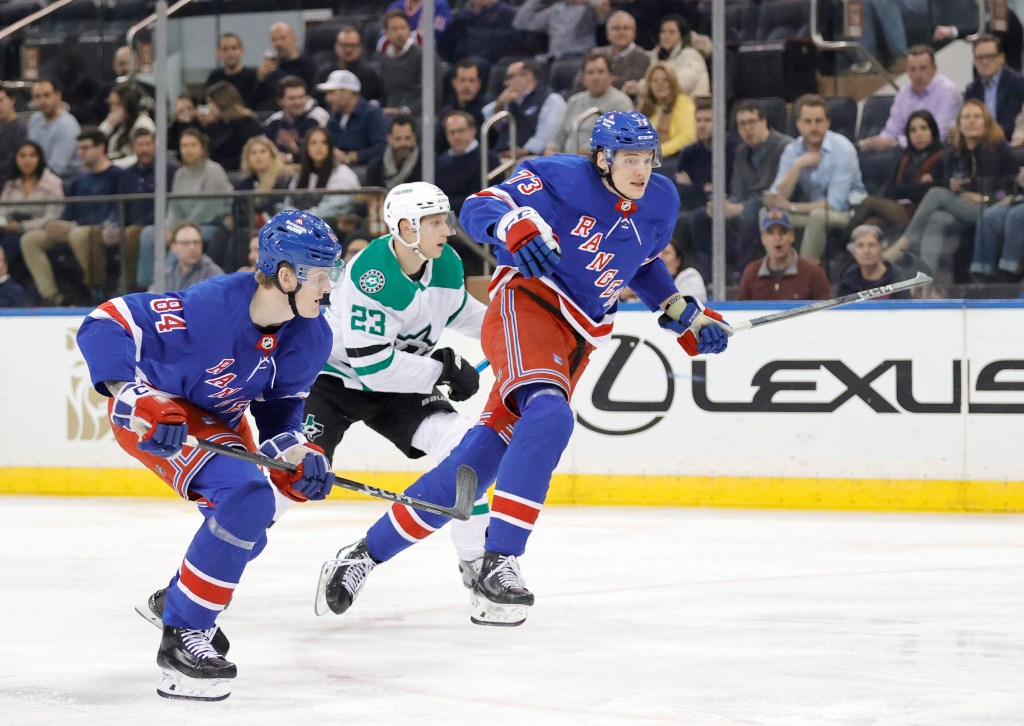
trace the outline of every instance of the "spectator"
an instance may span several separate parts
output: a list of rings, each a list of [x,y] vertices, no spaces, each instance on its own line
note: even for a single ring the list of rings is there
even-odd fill
[[[468,0],[454,17],[449,37],[453,39],[452,58],[486,61],[491,64],[495,63],[504,56],[514,54],[519,46],[521,35],[513,26],[513,20],[517,11],[505,0]]]
[[[399,184],[422,180],[420,150],[415,132],[413,116],[400,114],[391,118],[387,138],[387,144],[381,159],[371,164],[367,173],[367,185],[383,187],[389,191]]]
[[[293,28],[286,22],[277,22],[270,27],[270,41],[273,50],[265,53],[263,62],[256,71],[259,83],[255,108],[262,111],[276,111],[277,90],[279,81],[286,76],[291,75],[297,76],[305,81],[307,88],[312,88],[316,84],[317,72],[316,64],[300,53],[298,38]]]
[[[992,34],[1000,39],[1001,46],[1005,51],[1010,66],[1020,73],[1022,69],[1022,47],[1024,47],[1024,29],[1017,15],[1012,8],[1006,8],[1006,31],[993,31]],[[969,18],[968,22],[962,25],[937,25],[933,32],[933,42],[941,43],[967,37],[979,32],[977,21],[978,15],[973,2],[961,4],[967,6],[966,11],[961,17]],[[992,0],[986,0],[985,27],[992,27]]]
[[[98,129],[108,137],[108,156],[115,165],[125,168],[135,163],[131,140],[135,131],[145,129],[155,133],[155,125],[151,118],[141,109],[141,95],[136,87],[127,83],[117,84],[110,92],[108,98],[109,113]]]
[[[363,56],[362,36],[358,29],[350,24],[341,28],[336,37],[335,44],[335,51],[337,59],[336,68],[331,70],[347,70],[353,73],[359,80],[363,97],[370,101],[382,102],[384,98],[382,81],[379,73]],[[328,81],[331,69],[321,76],[321,83]]]
[[[63,199],[63,184],[59,177],[47,168],[44,151],[33,141],[24,141],[15,151],[13,160],[5,172],[6,180],[0,193],[0,215],[3,223],[0,227],[0,245],[5,253],[9,269],[20,279],[27,279],[28,272],[21,258],[20,237],[27,231],[41,229],[60,216],[61,206],[57,201]],[[16,202],[54,200],[55,204],[42,206],[19,206]]]
[[[974,65],[976,76],[972,83],[968,85],[964,94],[965,99],[978,99],[983,101],[1002,129],[1005,137],[1009,139],[1013,136],[1015,120],[1024,105],[1024,77],[1012,68],[1006,66],[1006,59],[999,40],[991,35],[982,35],[974,42],[973,53]]]
[[[452,12],[448,0],[435,0],[433,25],[436,45],[439,49],[445,47],[447,32],[452,22]],[[387,7],[387,11],[401,11],[407,19],[410,29],[416,31],[417,43],[422,43],[422,30],[419,26],[422,9],[422,0],[393,0]],[[386,42],[383,35],[378,43]]]
[[[26,231],[20,242],[22,255],[44,304],[51,306],[63,305],[65,300],[59,291],[52,266],[46,254],[47,250],[60,243],[68,243],[83,272],[83,280],[86,286],[95,290],[106,282],[106,257],[103,241],[103,227],[114,224],[117,217],[116,203],[109,203],[66,204],[62,218],[48,222],[44,228]],[[77,152],[84,170],[69,183],[68,197],[108,196],[116,194],[122,170],[112,164],[106,154],[106,135],[94,128],[82,132],[77,139]]]
[[[246,176],[235,184],[236,191],[267,191],[288,189],[291,181],[290,175],[285,172],[284,162],[277,148],[271,140],[265,136],[254,136],[246,142],[242,155],[241,170]],[[268,196],[237,197],[234,201],[234,219],[236,232],[244,232],[247,240],[252,229],[258,230],[275,214],[277,206],[283,201],[283,196]]]
[[[542,0],[527,0],[518,9],[513,20],[513,27],[520,31],[544,32],[547,36],[549,53],[552,57],[585,56],[594,48],[597,28],[609,16],[610,6],[609,0],[558,0],[544,9],[540,9]]]
[[[781,156],[787,144],[793,141],[790,137],[769,127],[760,105],[752,101],[744,101],[738,107],[735,115],[737,128],[741,142],[734,152],[729,196],[724,205],[727,228],[727,259],[730,264],[730,270],[743,268],[750,260],[760,256],[761,245],[758,219],[764,191],[769,189],[777,174]],[[692,233],[695,240],[711,240],[712,205],[710,199],[701,213],[695,213],[691,218]]]
[[[851,240],[847,248],[856,260],[841,273],[836,294],[842,296],[898,282],[903,276],[893,263],[884,259],[883,252],[886,246],[886,239],[881,229],[873,224],[863,224],[855,227],[851,233]],[[908,290],[882,297],[909,299]]]
[[[883,196],[869,196],[856,208],[850,226],[857,227],[867,222],[892,230],[891,234],[895,236],[901,235],[911,219],[915,209],[929,189],[936,186],[946,186],[948,179],[946,151],[939,136],[937,122],[928,110],[920,110],[911,114],[904,133],[909,143],[901,157],[894,177],[884,191]]]
[[[379,47],[380,59],[380,72],[384,90],[385,113],[390,114],[405,112],[418,115],[422,109],[422,51],[411,32],[409,22],[401,10],[390,10],[383,18],[384,38]],[[442,87],[440,74],[435,66],[435,90],[440,91]],[[435,100],[435,107],[439,105],[439,96]]]
[[[41,79],[32,86],[32,102],[38,110],[31,115],[27,125],[27,137],[38,144],[43,150],[50,168],[61,177],[67,178],[76,174],[81,168],[76,152],[77,139],[81,131],[78,121],[65,110],[60,92],[49,79]]]
[[[864,0],[863,8],[862,34],[859,42],[872,56],[879,57],[878,28],[882,31],[888,53],[891,59],[890,68],[897,70],[900,62],[907,54],[907,37],[903,14],[926,14],[929,10],[929,0]],[[870,64],[865,62],[851,66],[851,71],[857,73],[870,71]]]
[[[541,82],[539,65],[533,61],[515,61],[506,68],[505,87],[495,100],[485,106],[482,111],[485,118],[489,118],[499,111],[506,110],[516,119],[517,139],[516,157],[544,154],[547,146],[554,143],[554,139],[566,113],[566,101],[557,93]],[[495,144],[495,149],[503,156],[509,155],[509,130],[507,124],[503,124]]]
[[[173,254],[167,257],[166,263],[164,290],[159,290],[151,287],[150,291],[155,293],[181,291],[199,282],[225,273],[203,250],[203,240],[201,230],[195,223],[186,221],[177,225],[171,233],[171,250]]]
[[[238,268],[237,272],[255,272],[258,259],[259,234],[255,233],[250,238],[248,247],[247,264]]]
[[[367,102],[361,95],[360,81],[351,70],[333,71],[325,82],[316,87],[325,93],[332,115],[327,127],[330,133],[335,150],[335,159],[340,163],[351,165],[356,164],[365,165],[378,161],[382,155],[386,144],[386,124],[380,108]]]
[[[707,64],[702,54],[693,45],[690,25],[682,16],[671,14],[662,18],[659,23],[659,43],[649,54],[653,62],[664,61],[674,70],[682,92],[691,97],[709,95],[711,91]]]
[[[198,129],[190,128],[182,132],[179,149],[180,168],[175,172],[171,190],[171,194],[225,194],[222,198],[203,199],[185,198],[169,200],[165,224],[170,228],[177,223],[186,220],[197,222],[206,241],[211,242],[223,228],[223,222],[230,210],[230,195],[234,190],[223,167],[209,158],[209,138]],[[142,229],[139,242],[139,258],[136,281],[139,288],[146,289],[152,284],[155,270],[154,255],[153,226],[148,226]]]
[[[643,49],[636,45],[637,25],[634,17],[624,10],[617,10],[609,16],[606,26],[606,34],[610,44],[596,48],[597,51],[603,52],[609,56],[614,79],[613,85],[634,99],[640,94],[642,81],[651,63],[651,58]],[[582,78],[577,78],[575,91],[582,90]]]
[[[794,225],[805,229],[800,251],[802,257],[817,264],[826,250],[827,229],[846,229],[850,221],[850,207],[860,203],[866,197],[856,149],[847,138],[828,129],[830,124],[827,106],[823,98],[815,94],[805,94],[796,101],[794,109],[799,137],[789,143],[782,154],[776,179],[764,198],[764,207],[788,209]]]
[[[11,308],[24,307],[27,303],[27,294],[24,288],[9,275],[7,262],[6,251],[0,247],[0,308]]]
[[[469,59],[463,59],[456,64],[450,83],[453,97],[447,104],[442,107],[438,115],[438,119],[442,119],[450,112],[456,110],[466,111],[472,115],[475,123],[478,127],[483,123],[484,117],[483,110],[484,106],[483,87],[480,67],[476,61]],[[447,148],[443,134],[439,134],[439,151],[443,151]]]
[[[984,103],[976,99],[968,99],[960,110],[949,167],[951,174],[948,187],[932,187],[924,196],[903,235],[885,253],[887,260],[898,261],[908,249],[918,254],[939,279],[940,264],[949,261],[944,252],[947,237],[974,229],[987,203],[998,201],[1010,191],[1017,167],[1000,130]],[[941,276],[948,279],[944,265]]]
[[[87,117],[81,123],[88,125],[97,124],[107,117],[109,111],[108,102],[110,93],[118,84],[129,83],[134,86],[142,98],[151,99],[155,93],[155,89],[152,85],[141,82],[136,75],[133,79],[132,72],[133,66],[137,68],[137,59],[130,46],[120,46],[115,52],[112,59],[112,73],[102,85],[91,105]]]
[[[0,81],[0,175],[5,175],[12,165],[16,150],[27,140],[27,126],[19,117],[15,108],[15,101],[7,87]],[[0,176],[1,183],[7,176]]]
[[[181,133],[186,129],[192,127],[199,127],[201,123],[198,116],[197,101],[189,95],[179,95],[175,102],[175,116],[173,121],[167,128],[167,148],[170,153],[177,154]]]
[[[680,90],[675,74],[666,63],[659,61],[651,65],[644,78],[643,92],[638,103],[637,110],[647,116],[658,133],[661,144],[662,162],[662,173],[671,177],[676,168],[679,154],[684,147],[694,142],[697,137],[695,125],[695,108],[693,100]]]
[[[204,83],[204,88],[207,89],[219,82],[227,82],[235,87],[246,106],[251,108],[255,106],[259,85],[259,77],[256,69],[245,66],[243,61],[245,50],[241,37],[237,34],[232,32],[225,32],[219,37],[216,54],[220,67],[212,70]]]
[[[436,159],[436,184],[447,196],[450,202],[452,211],[457,215],[467,197],[488,186],[489,182],[481,181],[481,148],[477,138],[477,131],[472,115],[464,111],[455,110],[448,113],[442,120],[442,126],[450,148]],[[492,170],[499,165],[498,155],[489,150],[487,160],[488,170]]]
[[[333,153],[333,144],[329,133],[326,129],[314,128],[307,133],[298,175],[292,179],[289,188],[296,191],[303,190],[326,189],[332,191],[357,190],[361,186],[358,178],[348,165],[336,161]],[[304,192],[291,194],[285,200],[286,207],[305,210],[331,223],[334,217],[353,212],[355,205],[353,195],[309,193]]]
[[[761,240],[766,253],[762,259],[750,262],[743,271],[737,293],[737,300],[822,300],[830,298],[830,286],[822,268],[797,255],[793,247],[795,235],[789,214],[782,209],[772,208],[765,213],[761,223]]]
[[[308,131],[315,127],[325,127],[330,119],[330,114],[324,109],[317,105],[314,99],[309,97],[305,82],[296,76],[286,76],[279,82],[278,100],[281,110],[268,117],[264,124],[265,135],[273,141],[281,152],[286,155],[288,163],[297,158],[301,153],[301,143]]]
[[[240,168],[243,145],[251,138],[263,135],[263,128],[253,111],[245,106],[236,88],[227,82],[222,82],[207,89],[207,103],[209,107],[209,120],[203,128],[209,139],[209,157],[225,169],[235,171]]]
[[[613,79],[609,58],[602,53],[592,53],[584,63],[583,80],[586,90],[570,97],[560,126],[545,148],[545,154],[564,153],[585,155],[589,153],[589,137],[594,126],[600,115],[612,111],[633,111],[632,101],[622,92],[612,86]],[[575,138],[571,138],[573,122],[579,115],[591,107],[596,107],[600,113],[590,116],[579,126]]]
[[[365,229],[358,229],[350,232],[343,238],[343,247],[344,251],[343,256],[344,262],[348,265],[357,254],[368,246],[371,240],[370,234]]]
[[[858,145],[861,150],[876,150],[907,145],[907,140],[902,135],[911,113],[918,110],[927,110],[934,116],[943,139],[949,134],[955,123],[957,113],[963,101],[962,95],[952,80],[938,72],[932,47],[916,44],[908,50],[906,72],[910,82],[896,94],[887,123],[879,135],[859,140]]]
[[[691,296],[706,303],[708,296],[704,281],[700,273],[696,268],[686,265],[686,258],[681,244],[673,237],[659,255],[673,279],[676,287],[680,294]]]
[[[975,281],[985,283],[994,282],[1015,283],[1020,281],[1022,264],[1024,260],[1024,205],[1020,204],[1019,190],[1024,186],[1024,167],[1020,168],[1015,181],[1015,195],[985,210],[978,223],[970,271]]]
[[[143,128],[135,131],[132,136],[132,151],[136,160],[134,164],[126,168],[119,181],[118,194],[151,194],[155,192],[156,172],[155,168],[156,142],[154,132],[148,129]],[[143,229],[154,224],[155,205],[151,199],[124,202],[124,218],[122,267],[126,270],[137,270],[138,264],[140,237]],[[176,164],[168,160],[165,170],[167,189],[171,188],[173,179],[177,169]],[[110,237],[104,241],[109,243],[116,242],[116,237]]]

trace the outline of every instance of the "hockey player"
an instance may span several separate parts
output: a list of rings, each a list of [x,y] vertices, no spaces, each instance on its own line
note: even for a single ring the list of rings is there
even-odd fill
[[[392,442],[406,457],[419,458],[426,453],[440,463],[475,422],[457,413],[437,385],[448,385],[452,401],[465,401],[479,389],[479,374],[472,365],[450,348],[434,348],[446,326],[478,339],[485,307],[465,291],[462,260],[446,242],[452,231],[450,202],[442,190],[426,181],[397,185],[385,198],[382,214],[391,234],[373,240],[350,265],[343,281],[333,293],[326,317],[335,337],[330,359],[314,384],[305,405],[304,432],[309,440],[321,445],[330,460],[349,426],[360,421]],[[453,523],[452,533],[465,586],[471,588],[481,563],[488,508],[485,494],[476,504],[470,521]]]
[[[722,352],[727,344],[729,330],[719,315],[696,300],[680,296],[658,254],[670,240],[680,201],[670,180],[651,172],[660,162],[658,137],[647,118],[636,112],[605,113],[592,132],[590,158],[560,155],[524,161],[512,177],[469,198],[461,211],[461,223],[474,239],[496,245],[499,264],[490,287],[491,300],[482,328],[482,345],[497,378],[480,421],[440,465],[419,479],[406,492],[438,501],[452,501],[456,467],[466,463],[476,471],[482,489],[497,477],[481,572],[473,589],[472,623],[492,625],[520,625],[534,601],[517,564],[544,503],[552,473],[569,440],[575,420],[568,401],[592,351],[610,337],[618,292],[627,284],[650,309],[663,311],[658,322],[676,335],[687,355]],[[362,556],[323,572],[319,586],[334,612],[347,610],[372,568],[444,525],[446,518],[424,513],[417,528],[408,527],[408,515],[395,516],[402,507],[394,504],[390,515],[379,519],[356,548]]]
[[[276,510],[273,486],[295,501],[325,499],[335,477],[324,454],[301,435],[302,402],[330,352],[331,332],[320,314],[319,301],[340,279],[343,267],[336,267],[342,249],[334,233],[320,218],[292,209],[278,214],[260,230],[257,271],[219,276],[174,293],[125,295],[100,305],[84,321],[77,338],[96,390],[109,398],[109,420],[118,445],[157,474],[182,497],[196,503],[205,520],[193,538],[179,568],[161,598],[163,630],[156,659],[163,676],[157,690],[161,697],[216,701],[228,697],[237,666],[226,659],[227,641],[214,622],[229,600],[248,562],[260,554],[267,542],[266,531]],[[269,479],[257,465],[195,449],[185,442],[189,435],[256,452],[253,434],[243,414],[250,409],[263,442],[260,453],[299,465],[295,474],[273,472]]]

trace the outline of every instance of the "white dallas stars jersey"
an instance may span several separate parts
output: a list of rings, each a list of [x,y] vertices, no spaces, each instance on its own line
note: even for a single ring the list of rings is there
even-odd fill
[[[421,279],[413,280],[403,273],[394,251],[391,235],[376,239],[352,261],[342,284],[332,293],[326,318],[333,332],[333,349],[322,374],[338,377],[348,388],[378,392],[425,393],[432,391],[441,371],[441,363],[429,357],[444,328],[449,327],[479,340],[485,306],[467,294],[464,284],[464,272],[461,258],[447,245],[438,259],[428,261]]]

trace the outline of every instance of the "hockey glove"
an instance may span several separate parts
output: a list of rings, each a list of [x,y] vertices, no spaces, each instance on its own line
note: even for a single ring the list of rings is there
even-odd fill
[[[115,397],[111,420],[116,425],[139,434],[138,449],[165,458],[172,458],[180,452],[188,434],[185,410],[167,394],[153,389],[142,383],[125,383]]]
[[[322,449],[315,444],[309,443],[301,433],[281,433],[263,442],[260,447],[260,453],[271,458],[297,465],[295,473],[269,469],[270,480],[284,496],[294,501],[321,500],[325,499],[332,489],[335,477],[330,464]]]
[[[695,298],[690,296],[680,296],[671,302],[659,318],[659,325],[678,334],[678,343],[689,356],[719,353],[725,350],[728,344],[728,338],[733,332],[720,314],[705,306]]]
[[[464,359],[449,348],[436,349],[430,357],[442,363],[442,372],[436,383],[448,385],[450,392],[449,396],[451,400],[458,402],[465,401],[474,395],[479,389],[479,372]]]
[[[538,277],[548,274],[560,263],[561,255],[558,239],[544,219],[532,207],[522,207],[511,210],[503,216],[497,226],[497,237],[505,243],[521,273],[527,278]]]

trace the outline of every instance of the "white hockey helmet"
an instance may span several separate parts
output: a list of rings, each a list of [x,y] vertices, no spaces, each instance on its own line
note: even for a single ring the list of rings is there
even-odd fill
[[[426,182],[418,181],[397,185],[389,192],[384,201],[383,210],[384,221],[395,240],[418,251],[420,238],[420,221],[423,217],[438,214],[451,214],[451,207],[449,199],[442,190],[433,184]],[[410,244],[401,237],[399,226],[401,219],[409,220],[412,230],[416,236],[416,241]]]

